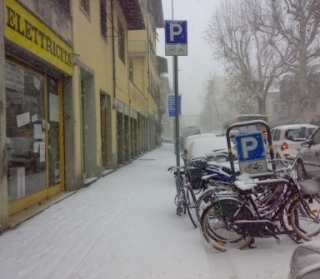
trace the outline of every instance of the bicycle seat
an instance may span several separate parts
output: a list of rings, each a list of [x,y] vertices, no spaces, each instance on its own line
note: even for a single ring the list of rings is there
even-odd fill
[[[255,187],[258,185],[251,180],[245,181],[238,180],[234,182],[235,186],[240,190],[245,192],[250,191]]]

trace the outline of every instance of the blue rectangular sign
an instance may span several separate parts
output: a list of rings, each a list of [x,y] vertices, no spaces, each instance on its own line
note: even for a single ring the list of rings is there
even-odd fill
[[[167,106],[168,110],[168,116],[174,118],[176,116],[175,103],[175,94],[168,94]],[[181,95],[178,95],[178,107],[179,115],[181,115]]]
[[[238,158],[239,162],[249,161],[252,160],[264,159],[266,158],[265,149],[263,138],[263,136],[261,132],[257,132],[249,134],[238,135],[235,137],[237,150],[238,154]]]
[[[165,21],[165,38],[166,44],[187,44],[187,21]]]
[[[187,33],[187,21],[165,21],[165,54],[168,56],[187,56],[188,54],[188,49],[187,40],[188,42]]]

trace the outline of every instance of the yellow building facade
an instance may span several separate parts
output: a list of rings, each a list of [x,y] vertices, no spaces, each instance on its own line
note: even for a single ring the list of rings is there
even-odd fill
[[[7,218],[33,205],[64,191],[73,191],[89,184],[124,164],[128,163],[145,152],[157,147],[160,142],[160,76],[156,51],[156,28],[163,28],[162,0],[149,1],[127,0],[72,0],[68,1],[56,0],[37,1],[33,0],[6,0],[4,4],[5,34],[4,38],[6,59],[5,64],[5,76],[7,108],[6,143],[8,175],[8,189],[3,189],[8,201],[8,212],[1,215],[0,224],[5,228],[7,224]]]

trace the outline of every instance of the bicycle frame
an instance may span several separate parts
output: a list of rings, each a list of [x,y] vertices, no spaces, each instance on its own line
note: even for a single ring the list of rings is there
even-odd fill
[[[289,204],[289,208],[293,202],[300,201],[306,210],[310,209],[306,203],[303,199],[301,194],[297,186],[292,179],[290,179],[281,194],[271,205],[259,206],[253,198],[252,195],[252,191],[245,192],[242,196],[242,204],[235,214],[233,219],[236,220],[232,223],[235,225],[242,226],[244,230],[246,226],[249,231],[250,229],[251,236],[256,237],[268,237],[272,236],[278,239],[276,235],[282,234],[286,234],[290,237],[296,242],[298,241],[293,238],[292,231],[290,231],[281,223],[283,220],[281,216]],[[244,207],[249,208],[253,214],[254,218],[253,220],[248,220],[238,222],[236,221],[238,215]],[[262,234],[259,227],[259,221],[265,222],[265,224],[268,224],[269,228],[273,227],[273,231],[264,230]],[[283,230],[276,225],[275,225],[274,221],[280,221],[280,224]],[[257,231],[255,231],[254,224],[257,224]],[[262,235],[268,231],[269,235]]]

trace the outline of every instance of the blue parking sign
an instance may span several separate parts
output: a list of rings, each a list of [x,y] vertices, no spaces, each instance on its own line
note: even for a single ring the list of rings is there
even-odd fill
[[[170,21],[165,21],[165,54],[168,56],[187,56],[188,54],[188,46],[187,25],[187,21],[183,20],[177,21],[172,20]]]
[[[165,21],[165,40],[166,44],[187,44],[187,21]]]
[[[168,94],[167,105],[168,110],[168,114],[169,118],[174,118],[176,117],[175,100],[175,94]],[[181,114],[181,95],[178,95],[178,112],[180,116]]]
[[[256,133],[238,135],[235,137],[237,150],[238,154],[238,158],[239,162],[250,161],[254,160],[265,159],[266,158],[264,142],[262,133],[260,132],[254,132]]]

